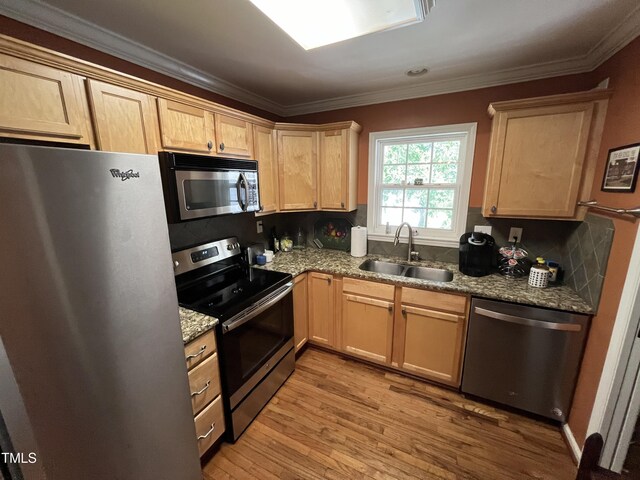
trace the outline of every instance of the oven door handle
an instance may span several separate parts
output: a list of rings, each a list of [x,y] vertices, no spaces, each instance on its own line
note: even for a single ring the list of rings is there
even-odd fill
[[[241,313],[224,323],[222,325],[223,335],[241,326],[266,310],[270,308],[285,297],[288,294],[293,290],[293,283],[289,282],[271,297],[263,303],[245,313]]]

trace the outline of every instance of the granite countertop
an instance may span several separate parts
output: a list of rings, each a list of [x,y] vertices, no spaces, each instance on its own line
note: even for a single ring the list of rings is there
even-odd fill
[[[457,264],[438,262],[417,261],[411,264],[450,270],[455,278],[450,282],[438,282],[363,271],[358,268],[361,263],[368,259],[383,260],[404,263],[402,258],[387,258],[376,255],[368,255],[364,257],[353,257],[348,253],[335,250],[306,248],[289,252],[281,252],[275,255],[273,261],[261,268],[289,273],[295,276],[306,271],[316,271],[390,283],[401,286],[415,287],[448,292],[462,293],[490,299],[495,299],[574,312],[592,314],[594,309],[572,289],[566,286],[552,286],[542,289],[529,286],[526,277],[518,279],[510,279],[498,274],[494,274],[482,277],[471,277],[460,273]]]
[[[212,328],[218,323],[218,319],[204,314],[181,307],[179,307],[179,315],[183,339],[183,343],[186,344]]]

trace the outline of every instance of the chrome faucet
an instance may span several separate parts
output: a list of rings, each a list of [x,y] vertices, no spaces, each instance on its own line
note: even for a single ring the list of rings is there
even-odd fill
[[[407,261],[409,262],[413,260],[419,260],[419,252],[413,250],[413,230],[411,226],[406,222],[402,222],[404,223],[400,224],[396,231],[394,239],[394,246],[397,246],[399,242],[399,238],[402,228],[406,225],[409,231],[408,242],[408,248]]]

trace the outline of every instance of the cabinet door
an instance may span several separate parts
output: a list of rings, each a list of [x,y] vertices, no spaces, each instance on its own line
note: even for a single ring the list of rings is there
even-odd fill
[[[259,176],[260,199],[262,204],[262,208],[261,212],[266,213],[278,211],[278,176],[275,134],[274,130],[255,125],[254,128],[254,149],[255,157],[258,162]]]
[[[341,340],[341,350],[374,361],[390,364],[391,360],[393,333],[393,302],[349,294],[342,294]]]
[[[92,114],[98,149],[107,151],[150,154],[156,154],[158,150],[158,133],[157,115],[153,98],[145,94],[105,83],[92,80],[88,80],[89,95],[92,107]]]
[[[309,341],[324,345],[333,347],[335,344],[335,331],[334,312],[335,308],[334,297],[333,279],[332,275],[313,272],[308,274],[309,302]]]
[[[10,56],[0,54],[0,135],[31,139],[90,144],[87,125],[88,121],[84,116],[79,95],[83,90],[80,77],[63,71]]]
[[[228,116],[215,113],[215,129],[217,140],[217,153],[219,154],[236,156],[253,157],[253,125],[249,122]]]
[[[319,171],[320,209],[342,210],[346,210],[347,203],[348,175],[348,130],[336,130],[334,131],[325,131],[319,133],[319,151],[320,149]]]
[[[591,102],[497,112],[494,117],[483,211],[484,216],[554,218],[572,218],[575,214],[594,107]]]
[[[305,345],[308,339],[309,328],[308,323],[308,299],[307,278],[307,274],[303,273],[294,279],[293,296],[294,320],[294,334],[295,350],[296,352]]]
[[[159,98],[158,102],[162,147],[169,150],[183,150],[203,154],[210,154],[215,145],[214,126],[213,114],[205,110],[165,99]]]
[[[308,210],[317,208],[317,132],[299,131],[278,131],[278,158],[280,210]]]
[[[464,338],[465,316],[411,306],[402,304],[401,313],[405,322],[404,351],[403,362],[400,368],[422,376],[453,385],[459,385],[462,350]]]

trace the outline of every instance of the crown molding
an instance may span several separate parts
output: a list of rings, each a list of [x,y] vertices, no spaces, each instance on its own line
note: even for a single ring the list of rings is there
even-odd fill
[[[122,59],[230,98],[276,114],[282,115],[283,106],[224,80],[138,43],[81,18],[38,0],[4,0],[0,6],[0,13],[14,19]]]
[[[404,87],[372,91],[364,93],[290,105],[284,105],[261,96],[170,57],[39,0],[3,0],[0,13],[17,20],[42,29],[185,82],[284,117],[444,94],[478,89],[592,71],[629,43],[640,34],[640,5],[633,10],[622,22],[613,29],[585,55],[522,67],[478,74],[447,80],[432,81]]]

